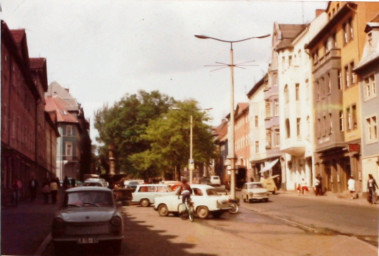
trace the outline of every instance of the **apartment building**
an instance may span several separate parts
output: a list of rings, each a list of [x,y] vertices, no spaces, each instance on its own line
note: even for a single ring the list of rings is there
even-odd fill
[[[268,77],[267,72],[252,88],[247,94],[249,101],[249,108],[250,130],[249,138],[250,142],[250,152],[249,161],[252,169],[247,176],[248,180],[260,180],[261,174],[260,172],[264,167],[267,156],[266,147],[270,147],[272,141],[267,141],[265,123],[266,108],[265,99],[265,90],[267,87],[268,81]],[[267,138],[271,139],[271,135]]]
[[[329,2],[326,10],[328,21],[310,41],[306,47],[312,59],[314,112],[315,146],[315,172],[321,174],[323,186],[326,191],[331,191],[336,193],[345,191],[347,187],[347,180],[350,175],[356,177],[358,189],[362,188],[361,160],[360,156],[361,126],[359,122],[361,113],[360,94],[357,77],[353,72],[362,55],[365,36],[363,32],[367,22],[373,19],[379,10],[379,4],[372,2],[339,2]]]
[[[278,29],[285,39],[275,49],[278,54],[278,79],[279,95],[280,139],[281,161],[283,166],[282,173],[286,190],[295,190],[297,186],[304,179],[310,187],[315,177],[313,169],[313,154],[314,150],[313,137],[313,125],[312,82],[312,75],[310,59],[304,47],[309,41],[327,21],[327,16],[325,12],[321,10],[317,10],[315,19],[310,23],[306,25],[300,24],[277,24]]]
[[[41,182],[45,179],[55,175],[55,166],[51,161],[55,156],[56,152],[53,148],[55,139],[59,136],[53,119],[45,113],[43,95],[47,87],[47,75],[46,60],[42,58],[29,59],[27,37],[24,29],[10,30],[5,22],[1,20],[1,68],[1,163],[2,191],[2,198],[8,194],[11,190],[13,181],[18,177],[24,185],[22,190],[21,197],[28,197],[27,185],[31,176],[34,176]]]
[[[378,131],[379,123],[379,15],[366,25],[365,29],[366,37],[363,54],[361,60],[354,71],[358,76],[359,84],[361,107],[361,125],[362,129],[361,144],[362,180],[362,192],[368,192],[366,184],[368,179],[368,175],[372,174],[376,180],[379,180],[379,136]]]

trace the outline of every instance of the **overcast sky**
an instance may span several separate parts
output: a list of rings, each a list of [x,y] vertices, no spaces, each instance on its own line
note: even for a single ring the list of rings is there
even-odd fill
[[[272,33],[274,22],[296,24],[309,22],[315,19],[315,9],[326,9],[327,1],[236,1],[186,0],[168,1],[86,0],[2,0],[1,5],[2,10],[1,17],[11,29],[25,28],[27,35],[29,57],[43,57],[47,59],[48,82],[56,81],[64,87],[69,88],[72,95],[82,104],[87,118],[91,119],[91,134],[93,141],[96,133],[93,129],[93,113],[107,103],[112,104],[126,94],[133,94],[141,90],[151,91],[156,90],[180,100],[192,98],[198,101],[200,108],[214,108],[209,112],[213,118],[212,125],[217,125],[230,111],[230,70],[226,68],[212,72],[212,67],[203,67],[217,62],[230,63],[229,44],[211,40],[201,40],[194,37],[196,33],[227,40],[235,40]],[[247,102],[246,94],[252,87],[266,72],[271,53],[271,37],[263,39],[254,39],[233,45],[235,64],[253,60],[258,65],[235,70],[235,102]]]

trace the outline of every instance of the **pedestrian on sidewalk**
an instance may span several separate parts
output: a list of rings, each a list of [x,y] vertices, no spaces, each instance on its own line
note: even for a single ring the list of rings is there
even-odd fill
[[[29,189],[32,203],[36,198],[37,194],[38,182],[34,175],[33,175],[30,180],[29,183]]]
[[[306,190],[308,193],[308,190],[309,192],[307,183],[304,178],[302,178],[301,185],[301,192],[304,196],[305,192]]]
[[[50,183],[50,191],[52,204],[56,204],[57,200],[58,188],[58,184],[59,180],[57,183],[57,178],[53,178]]]
[[[42,193],[44,197],[44,203],[47,204],[49,203],[50,186],[50,182],[47,180],[45,180],[42,185]]]
[[[18,204],[20,197],[22,187],[22,183],[20,179],[18,178],[17,178],[13,181],[12,185],[13,195],[13,204],[14,206],[18,206]]]
[[[367,187],[369,192],[369,202],[373,204],[377,203],[376,202],[376,190],[378,187],[378,186],[372,174],[369,174],[369,178],[367,183]]]
[[[353,177],[354,176],[350,176],[349,180],[348,181],[348,190],[350,191],[351,199],[356,199],[355,188],[355,181]]]
[[[314,182],[315,186],[315,194],[316,196],[320,196],[321,194],[321,177],[319,173],[316,177]]]
[[[63,187],[65,191],[67,188],[69,188],[70,183],[68,178],[66,175],[63,182]]]

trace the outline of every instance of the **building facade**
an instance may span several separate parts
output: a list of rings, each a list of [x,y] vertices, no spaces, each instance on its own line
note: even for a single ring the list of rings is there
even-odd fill
[[[362,180],[362,192],[368,192],[366,184],[370,173],[377,180],[379,180],[379,136],[378,132],[379,122],[379,16],[376,16],[371,22],[367,23],[365,30],[366,34],[366,40],[362,58],[360,62],[354,71],[358,76],[360,92],[361,108],[361,125],[362,129],[361,144]]]
[[[364,25],[378,13],[379,6],[375,3],[361,2],[329,2],[327,9],[328,21],[309,43],[306,47],[312,57],[313,89],[315,111],[314,115],[315,133],[315,159],[316,173],[321,174],[324,190],[339,193],[347,190],[347,182],[349,175],[356,177],[358,191],[362,190],[362,179],[360,151],[361,130],[359,121],[361,109],[357,76],[352,72],[362,56],[364,37]]]
[[[2,32],[2,38],[1,43],[2,51],[1,88],[2,92],[1,97],[1,146],[2,150],[1,161],[2,191],[4,196],[11,190],[12,184],[16,179],[20,179],[23,184],[21,197],[28,197],[27,185],[32,175],[41,182],[45,179],[55,175],[54,165],[49,160],[55,157],[56,150],[49,150],[53,144],[53,140],[58,136],[54,122],[44,111],[44,105],[43,94],[47,86],[47,81],[46,60],[42,58],[32,59],[29,58],[27,40],[25,30],[21,29],[17,30],[10,30],[4,21],[1,22]]]

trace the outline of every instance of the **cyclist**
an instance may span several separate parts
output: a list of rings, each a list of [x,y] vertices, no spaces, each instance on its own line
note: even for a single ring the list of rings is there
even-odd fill
[[[184,204],[187,199],[189,203],[191,192],[192,194],[192,189],[188,183],[187,179],[183,178],[182,180],[182,184],[179,189],[177,193],[178,195],[182,195],[182,203]]]

